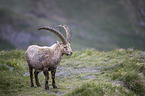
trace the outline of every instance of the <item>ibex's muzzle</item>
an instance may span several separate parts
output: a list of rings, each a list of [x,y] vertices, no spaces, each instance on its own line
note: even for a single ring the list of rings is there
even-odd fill
[[[71,51],[70,56],[73,54]]]
[[[70,56],[74,53],[71,52],[71,53],[65,55]]]

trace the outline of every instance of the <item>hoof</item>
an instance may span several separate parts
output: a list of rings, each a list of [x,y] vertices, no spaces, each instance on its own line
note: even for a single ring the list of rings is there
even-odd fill
[[[49,87],[45,87],[45,90],[49,90]]]
[[[34,85],[31,85],[31,87],[34,87]]]
[[[37,87],[41,87],[41,85],[37,85]]]
[[[57,88],[56,84],[54,87],[53,85],[53,88]]]

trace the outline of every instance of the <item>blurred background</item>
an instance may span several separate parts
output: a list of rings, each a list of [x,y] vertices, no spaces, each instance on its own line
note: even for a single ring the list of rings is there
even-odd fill
[[[44,31],[38,31],[37,29],[42,26],[57,26],[60,24],[64,24],[68,25],[71,31],[71,44],[73,50],[78,50],[88,48],[93,48],[99,50],[112,50],[118,48],[132,48],[140,50],[145,50],[145,0],[0,0],[0,50],[22,49],[26,49],[29,45],[33,44],[42,45],[47,45],[49,46],[56,42],[59,38],[52,33]],[[60,31],[65,35],[64,31],[61,27]]]

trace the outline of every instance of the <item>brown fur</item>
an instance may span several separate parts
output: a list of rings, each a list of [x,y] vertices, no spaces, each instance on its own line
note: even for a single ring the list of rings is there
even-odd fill
[[[71,49],[70,44],[68,41],[66,45],[62,44],[64,43],[58,42],[56,43],[50,47],[44,46],[45,47],[36,46],[38,45],[33,45],[29,46],[26,52],[25,51],[26,60],[28,64],[30,74],[31,86],[32,87],[34,86],[33,81],[33,75],[32,73],[33,69],[35,70],[34,75],[35,73],[35,78],[36,84],[37,86],[41,86],[40,85],[38,78],[38,73],[42,71],[43,71],[43,72],[45,76],[45,89],[48,90],[49,88],[48,83],[49,75],[48,71],[51,71],[52,79],[52,84],[53,88],[57,88],[56,84],[55,83],[55,75],[56,69],[59,65],[63,56],[63,54],[67,55],[71,55],[72,54],[72,50]]]
[[[34,75],[35,73],[35,81],[37,86],[40,86],[39,79],[38,81],[38,76],[39,72],[43,71],[43,72],[45,76],[45,89],[48,90],[49,88],[48,83],[49,75],[48,71],[51,71],[52,79],[52,84],[53,88],[57,88],[56,84],[55,83],[55,77],[56,69],[59,65],[64,54],[66,55],[70,55],[72,54],[72,50],[70,46],[70,35],[69,28],[65,25],[59,25],[59,27],[63,27],[65,30],[67,35],[66,36],[67,39],[64,38],[64,37],[59,31],[52,27],[46,26],[41,27],[37,30],[47,30],[54,33],[55,34],[61,39],[62,43],[60,42],[55,43],[55,44],[50,47],[45,46],[41,47],[36,45],[29,46],[26,52],[25,51],[26,60],[28,64],[30,76],[31,86],[32,87],[34,86],[33,81],[33,69],[35,70]]]

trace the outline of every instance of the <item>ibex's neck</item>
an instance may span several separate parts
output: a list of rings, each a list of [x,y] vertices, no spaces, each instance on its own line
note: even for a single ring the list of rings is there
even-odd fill
[[[56,43],[50,47],[50,49],[53,55],[56,57],[60,58],[60,57],[62,54],[60,46],[58,43]]]
[[[59,48],[60,50],[60,46],[56,43],[51,46],[50,47],[51,50],[56,50],[56,52]]]

